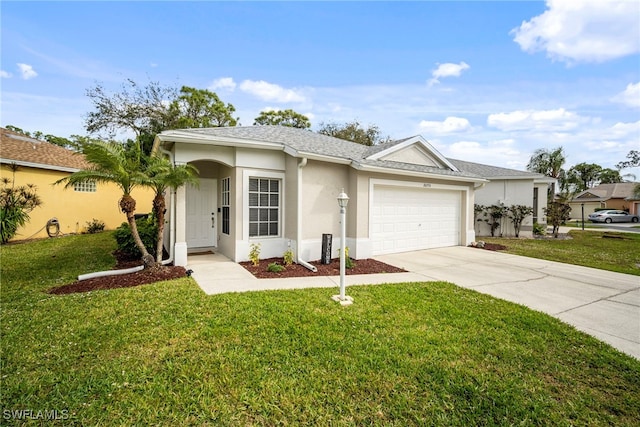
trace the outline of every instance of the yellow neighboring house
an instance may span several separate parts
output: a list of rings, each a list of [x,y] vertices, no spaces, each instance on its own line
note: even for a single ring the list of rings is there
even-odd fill
[[[56,181],[90,165],[82,155],[53,144],[28,137],[1,127],[0,146],[0,177],[12,180],[16,186],[34,184],[37,192],[43,203],[31,212],[29,222],[23,227],[19,228],[13,240],[47,237],[51,233],[65,234],[85,232],[89,222],[95,219],[105,223],[106,229],[114,229],[127,220],[125,216],[120,210],[118,203],[123,193],[116,185],[96,183],[77,185],[73,188],[64,188],[63,184],[53,185]],[[138,188],[131,194],[137,202],[136,211],[140,213],[148,213],[152,210],[153,190]],[[13,163],[19,167],[15,173],[12,168]],[[55,221],[59,226],[54,226]]]

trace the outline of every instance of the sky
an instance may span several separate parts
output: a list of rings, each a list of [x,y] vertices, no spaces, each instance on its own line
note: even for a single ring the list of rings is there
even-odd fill
[[[531,2],[514,1],[310,2],[119,1],[101,2],[2,1],[0,5],[1,25],[0,86],[0,124],[59,136],[86,135],[85,118],[94,109],[86,91],[100,83],[109,93],[119,92],[127,78],[143,85],[153,82],[178,87],[183,85],[214,91],[224,102],[233,104],[242,125],[251,125],[261,111],[292,109],[309,117],[314,131],[324,124],[358,121],[364,126],[378,126],[381,136],[399,139],[420,134],[446,157],[523,170],[536,149],[564,148],[567,168],[584,161],[612,168],[632,150],[640,150],[640,0],[555,0]],[[635,174],[640,182],[640,167],[621,171]]]

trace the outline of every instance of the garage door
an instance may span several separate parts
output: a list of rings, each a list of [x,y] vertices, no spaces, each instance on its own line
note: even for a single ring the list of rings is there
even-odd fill
[[[370,223],[371,229],[372,250],[374,255],[450,246],[456,246],[460,244],[461,191],[440,190],[425,188],[415,188],[375,185],[373,191],[373,199]]]

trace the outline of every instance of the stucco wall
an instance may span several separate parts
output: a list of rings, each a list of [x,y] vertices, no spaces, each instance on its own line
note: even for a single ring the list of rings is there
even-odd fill
[[[493,179],[482,188],[475,191],[475,204],[486,206],[503,204],[506,208],[513,205],[522,205],[533,207],[533,191],[534,185],[532,180],[501,180]],[[502,226],[494,232],[496,236],[515,236],[515,231],[512,223],[509,218],[503,218]],[[539,188],[538,215],[541,220],[544,216],[542,208],[546,206],[547,202],[546,197],[546,185]],[[475,228],[477,236],[490,236],[490,225],[483,220],[475,222]],[[529,215],[522,223],[520,233],[522,237],[532,235],[533,215]],[[480,215],[479,219],[488,219],[488,217]]]
[[[119,209],[119,201],[122,195],[121,190],[114,185],[97,183],[97,192],[77,192],[72,188],[65,189],[63,185],[53,185],[54,182],[69,175],[71,173],[25,167],[20,167],[15,174],[15,186],[34,184],[43,203],[30,213],[30,220],[25,227],[21,227],[13,240],[48,237],[45,228],[47,221],[55,217],[59,221],[61,234],[86,232],[87,222],[91,222],[94,218],[104,222],[107,230],[114,229],[127,220],[125,216]],[[144,189],[135,189],[132,195],[137,202],[136,213],[148,213],[152,210],[153,191]],[[14,176],[7,166],[1,165],[1,176],[13,180]]]

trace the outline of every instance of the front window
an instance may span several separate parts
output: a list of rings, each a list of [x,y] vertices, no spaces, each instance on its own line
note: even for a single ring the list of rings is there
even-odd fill
[[[249,237],[279,236],[280,200],[280,180],[276,179],[258,178],[249,178]]]
[[[78,182],[74,184],[74,191],[79,192],[96,192],[97,190],[96,182],[94,181],[84,181],[82,182]]]
[[[222,230],[223,234],[230,235],[230,178],[228,177],[221,180],[222,208]]]

